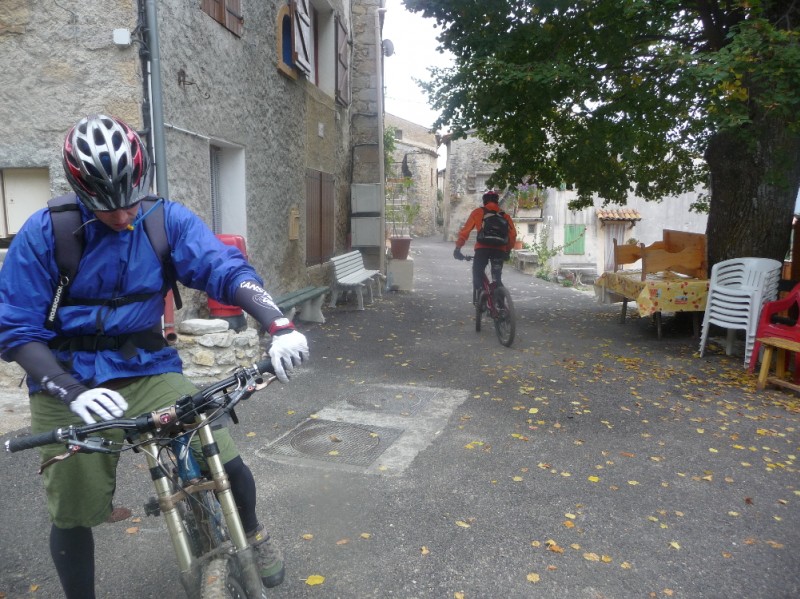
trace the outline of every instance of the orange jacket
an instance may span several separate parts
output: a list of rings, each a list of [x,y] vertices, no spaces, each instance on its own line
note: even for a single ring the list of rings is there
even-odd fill
[[[470,233],[473,229],[478,230],[482,227],[483,219],[485,214],[484,209],[491,211],[501,212],[499,205],[493,201],[472,211],[465,224],[462,228],[456,241],[456,248],[462,248],[466,243]],[[506,213],[503,214],[509,225],[509,240],[507,246],[499,247],[481,243],[476,241],[475,245],[475,249],[485,248],[496,249],[500,249],[506,251],[510,251],[514,246],[516,238],[516,232],[512,217]]]

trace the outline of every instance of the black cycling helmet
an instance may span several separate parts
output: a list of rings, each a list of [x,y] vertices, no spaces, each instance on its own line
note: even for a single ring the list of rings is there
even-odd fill
[[[483,205],[493,202],[498,203],[499,201],[499,192],[495,190],[490,190],[485,192],[482,197]]]
[[[124,122],[116,118],[100,114],[93,114],[82,119],[67,133],[62,154],[63,164],[67,179],[83,204],[92,211],[111,211],[131,207],[147,195],[150,181],[150,162],[145,148],[139,135]]]

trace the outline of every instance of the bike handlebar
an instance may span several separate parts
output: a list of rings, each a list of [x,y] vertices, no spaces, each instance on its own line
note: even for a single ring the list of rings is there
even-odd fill
[[[271,360],[266,359],[250,367],[238,367],[234,374],[203,389],[194,395],[179,399],[175,404],[162,409],[132,418],[113,419],[85,425],[73,425],[44,432],[7,440],[4,445],[7,452],[16,452],[50,444],[65,442],[83,448],[95,451],[111,451],[97,444],[89,444],[85,441],[89,434],[111,429],[120,429],[139,432],[155,432],[173,424],[183,422],[188,418],[193,418],[198,413],[221,407],[211,399],[231,386],[237,385],[235,389],[224,394],[228,398],[223,407],[229,411],[240,399],[245,399],[257,390],[256,386],[262,383],[261,375],[267,373],[275,375]],[[238,390],[238,396],[229,397]]]

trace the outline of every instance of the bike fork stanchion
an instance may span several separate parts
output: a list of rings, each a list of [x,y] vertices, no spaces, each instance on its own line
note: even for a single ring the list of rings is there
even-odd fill
[[[156,443],[152,441],[152,435],[146,434],[149,441],[142,446],[158,498],[162,516],[166,523],[176,556],[182,585],[189,597],[200,597],[200,576],[199,565],[193,555],[190,542],[174,500],[170,481],[157,459],[159,449]]]
[[[202,426],[199,430],[199,436],[204,454],[211,477],[216,484],[216,494],[226,522],[231,542],[234,548],[238,564],[241,570],[242,578],[248,597],[257,598],[262,596],[262,584],[254,551],[247,540],[230,486],[229,480],[219,455],[219,451],[210,426]],[[198,423],[202,423],[207,418],[201,414],[198,419]]]

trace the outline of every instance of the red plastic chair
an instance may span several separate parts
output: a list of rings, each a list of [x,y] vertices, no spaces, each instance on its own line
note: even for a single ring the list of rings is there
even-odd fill
[[[756,339],[750,359],[749,372],[754,372],[759,356],[761,344],[757,339],[763,337],[773,337],[800,342],[800,284],[798,284],[783,298],[770,302],[765,303],[762,309],[756,333]],[[795,383],[800,381],[800,353],[795,353],[794,357],[795,361],[794,376]]]

